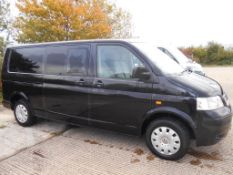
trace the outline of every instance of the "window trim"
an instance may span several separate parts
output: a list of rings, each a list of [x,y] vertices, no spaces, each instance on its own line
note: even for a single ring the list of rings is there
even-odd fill
[[[152,72],[151,70],[147,64],[142,57],[143,56],[141,56],[133,49],[131,47],[121,43],[109,43],[105,42],[107,43],[96,43],[95,46],[95,57],[94,62],[95,66],[94,75],[95,73],[94,78],[97,78],[106,80],[123,81],[137,82],[140,80],[136,79],[128,79],[116,78],[112,78],[98,77],[98,46],[119,46],[124,48],[130,52],[138,59],[139,59],[146,68],[151,74],[152,76]]]

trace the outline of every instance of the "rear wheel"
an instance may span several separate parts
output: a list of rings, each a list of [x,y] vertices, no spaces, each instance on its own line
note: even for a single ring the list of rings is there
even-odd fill
[[[189,147],[190,139],[189,132],[185,125],[181,122],[173,119],[167,118],[163,118],[165,119],[159,119],[152,122],[147,129],[146,134],[146,141],[148,146],[153,153],[161,158],[169,160],[176,160],[182,158],[186,153]]]
[[[15,118],[18,124],[22,126],[30,126],[34,124],[35,122],[35,118],[32,114],[29,107],[28,103],[24,100],[19,100],[15,103],[14,108],[14,112]]]

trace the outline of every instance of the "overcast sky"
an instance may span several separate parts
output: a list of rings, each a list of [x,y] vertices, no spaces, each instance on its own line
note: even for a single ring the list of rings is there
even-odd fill
[[[132,16],[133,26],[133,35],[146,40],[150,40],[156,43],[165,43],[177,46],[204,45],[209,41],[215,41],[227,45],[233,45],[233,0],[111,0],[124,9],[130,12]],[[13,13],[16,14],[14,5],[16,0],[11,0]]]

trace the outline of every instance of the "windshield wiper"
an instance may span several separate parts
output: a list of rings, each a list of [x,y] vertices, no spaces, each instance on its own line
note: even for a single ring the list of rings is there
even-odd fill
[[[190,69],[187,68],[185,69],[181,72],[182,74],[186,72],[190,73],[194,72]]]

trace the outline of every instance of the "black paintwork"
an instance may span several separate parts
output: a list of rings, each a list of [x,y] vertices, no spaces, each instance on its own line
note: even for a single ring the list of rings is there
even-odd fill
[[[90,53],[89,57],[88,76],[53,75],[26,73],[19,73],[9,72],[8,67],[9,59],[11,55],[11,51],[18,47],[8,48],[5,55],[2,74],[3,86],[3,97],[5,106],[12,106],[15,100],[19,98],[23,98],[28,101],[35,115],[39,117],[65,121],[69,123],[83,125],[89,125],[118,131],[130,134],[141,135],[146,126],[150,120],[160,116],[169,115],[183,121],[193,134],[197,141],[197,145],[207,145],[215,143],[226,134],[230,126],[231,118],[231,107],[225,104],[225,107],[217,110],[201,112],[196,110],[196,97],[222,96],[223,92],[220,85],[212,79],[188,72],[185,72],[179,75],[165,75],[154,65],[150,61],[147,57],[136,48],[128,42],[116,40],[97,40],[93,41],[71,42],[37,44],[25,46],[19,46],[20,48],[29,47],[45,47],[59,45],[66,47],[86,47]],[[112,45],[119,45],[125,47],[139,57],[151,74],[150,78],[146,80],[127,80],[98,78],[96,75],[96,46],[101,44]],[[156,99],[163,102],[159,106],[155,104]],[[46,55],[45,51],[43,61],[45,63]],[[45,70],[43,66],[42,72]]]

